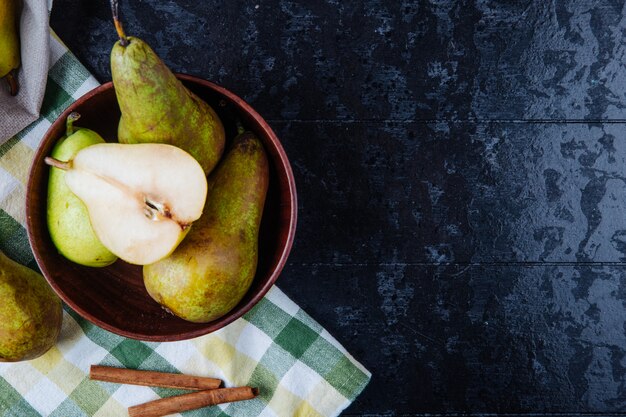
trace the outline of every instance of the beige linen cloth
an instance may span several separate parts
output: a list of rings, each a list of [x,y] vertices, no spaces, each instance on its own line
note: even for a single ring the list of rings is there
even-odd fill
[[[34,121],[38,118],[45,90],[49,65],[49,11],[52,4],[52,0],[22,0],[23,6],[20,20],[21,64],[18,72],[19,92],[15,97],[10,96],[5,80],[0,80],[0,145]]]

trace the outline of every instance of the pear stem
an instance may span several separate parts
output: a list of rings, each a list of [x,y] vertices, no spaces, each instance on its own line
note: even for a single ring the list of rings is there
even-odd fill
[[[66,122],[66,136],[68,137],[73,134],[75,130],[73,125],[76,121],[80,119],[81,115],[77,112],[73,112],[67,117]]]
[[[43,160],[46,164],[59,169],[64,170],[69,170],[71,167],[71,162],[63,162],[51,157],[47,157]]]
[[[110,0],[111,8],[113,17],[114,25],[119,38],[120,45],[124,47],[130,43],[123,29],[122,23],[119,18],[118,0]]]
[[[239,135],[243,134],[246,130],[245,129],[240,121],[237,121],[236,124],[237,130],[237,134]]]
[[[17,77],[15,71],[15,69],[14,69],[7,73],[5,77],[9,86],[9,89],[11,96],[16,96],[19,90],[19,86],[17,81]]]

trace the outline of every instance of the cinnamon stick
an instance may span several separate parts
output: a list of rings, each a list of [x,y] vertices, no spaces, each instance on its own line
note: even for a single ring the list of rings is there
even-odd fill
[[[96,365],[92,365],[90,371],[90,379],[118,383],[157,387],[197,390],[205,390],[219,388],[222,381],[218,379],[180,374],[167,373],[151,371],[144,371],[102,366]]]
[[[225,403],[251,399],[257,396],[259,392],[257,388],[247,387],[240,387],[236,388],[225,388],[202,391],[165,398],[130,407],[128,410],[130,417],[158,417],[182,412],[199,408]]]

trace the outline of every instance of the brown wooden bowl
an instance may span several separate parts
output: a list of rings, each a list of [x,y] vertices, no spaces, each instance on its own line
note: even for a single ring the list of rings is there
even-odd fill
[[[77,125],[93,129],[108,141],[116,141],[120,112],[112,82],[107,83],[84,95],[63,112],[46,133],[34,158],[28,183],[26,205],[28,237],[36,260],[44,276],[62,300],[84,318],[101,327],[119,335],[146,341],[169,341],[189,339],[215,331],[234,321],[248,311],[266,294],[278,277],[286,261],[292,245],[296,228],[297,208],[295,183],[289,161],[276,135],[260,115],[239,97],[218,85],[195,77],[178,74],[186,86],[214,108],[224,123],[228,142],[236,135],[236,121],[241,121],[245,128],[253,131],[264,143],[270,162],[270,183],[260,230],[258,267],[252,286],[238,305],[222,318],[205,324],[187,322],[167,312],[148,295],[144,287],[141,267],[128,264],[120,260],[105,268],[84,267],[69,261],[58,253],[49,235],[46,218],[46,202],[49,168],[44,161],[59,138],[64,134],[66,117],[74,110],[82,115]]]

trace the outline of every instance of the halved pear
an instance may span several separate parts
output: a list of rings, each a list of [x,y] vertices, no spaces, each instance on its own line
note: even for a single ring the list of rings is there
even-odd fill
[[[191,155],[176,146],[161,144],[123,144],[105,143],[90,146],[79,151],[73,159],[65,163],[46,157],[46,163],[65,170],[65,181],[70,190],[86,205],[93,229],[104,246],[126,262],[139,265],[151,264],[169,255],[183,239],[194,221],[201,216],[207,193],[207,182],[203,169]]]

